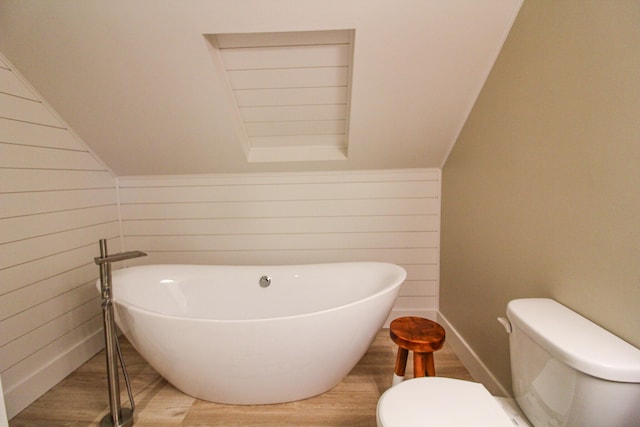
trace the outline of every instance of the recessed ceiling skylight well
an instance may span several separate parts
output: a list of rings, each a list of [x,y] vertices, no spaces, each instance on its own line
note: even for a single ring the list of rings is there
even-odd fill
[[[238,130],[248,162],[344,160],[347,156],[354,30],[317,31],[265,33],[205,34],[206,38],[213,47],[212,51],[217,67],[228,83],[231,101],[236,109],[238,118]]]

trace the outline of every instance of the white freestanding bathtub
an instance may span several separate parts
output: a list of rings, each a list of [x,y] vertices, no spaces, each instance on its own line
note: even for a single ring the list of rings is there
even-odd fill
[[[267,404],[299,400],[323,393],[338,384],[351,370],[366,352],[375,336],[386,320],[406,276],[405,270],[394,264],[360,262],[310,265],[268,266],[148,265],[117,270],[113,274],[113,298],[115,303],[117,324],[144,359],[175,387],[192,396],[209,401],[232,404]]]

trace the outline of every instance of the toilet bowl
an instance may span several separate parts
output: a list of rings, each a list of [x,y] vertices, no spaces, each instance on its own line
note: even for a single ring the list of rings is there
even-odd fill
[[[387,390],[379,400],[377,408],[377,427],[445,426],[450,427],[486,426],[499,427],[530,426],[524,417],[508,399],[494,398],[482,384],[473,382],[441,377],[422,377],[405,381]]]

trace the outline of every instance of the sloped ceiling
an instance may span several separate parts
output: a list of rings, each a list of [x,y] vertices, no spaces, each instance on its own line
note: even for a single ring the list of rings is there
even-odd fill
[[[0,0],[0,50],[80,137],[118,176],[137,175],[442,167],[487,76],[521,5],[521,0],[187,0]],[[242,144],[243,132],[228,82],[216,65],[214,49],[205,35],[243,33],[354,30],[346,160],[249,162]]]

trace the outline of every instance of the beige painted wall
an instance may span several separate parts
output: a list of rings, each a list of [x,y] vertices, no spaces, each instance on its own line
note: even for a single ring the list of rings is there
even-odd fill
[[[552,297],[634,344],[640,346],[640,7],[639,1],[526,0],[491,74],[443,170],[441,281],[440,310],[504,386],[510,387],[507,335],[496,321],[510,299],[524,297]]]

